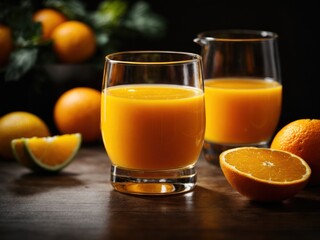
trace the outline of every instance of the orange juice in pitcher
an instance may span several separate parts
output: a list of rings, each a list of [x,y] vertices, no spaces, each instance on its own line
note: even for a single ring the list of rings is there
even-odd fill
[[[278,123],[281,110],[282,88],[281,84],[275,81],[269,81],[258,79],[247,79],[232,78],[228,79],[223,79],[205,80],[206,121],[207,123],[205,138],[208,141],[220,144],[238,144],[243,145],[247,144],[252,145],[263,142],[267,143],[270,139]]]

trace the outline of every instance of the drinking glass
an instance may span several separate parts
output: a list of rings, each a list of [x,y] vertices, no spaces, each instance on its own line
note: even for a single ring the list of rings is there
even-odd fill
[[[204,148],[203,148],[205,159],[210,162],[218,165],[220,152],[231,148],[245,146],[268,147],[270,141],[275,131],[281,114],[282,94],[282,86],[280,76],[280,67],[276,33],[265,31],[235,29],[237,30],[223,30],[211,31],[200,33],[194,41],[202,46],[202,50],[201,54],[203,58],[206,111],[206,127]]]
[[[146,195],[162,195],[186,192],[194,188],[197,177],[195,166],[203,146],[205,127],[205,112],[201,56],[191,53],[163,51],[130,51],[114,53],[106,56],[102,88],[101,121],[101,128],[104,145],[111,162],[111,183],[116,191],[127,193]]]

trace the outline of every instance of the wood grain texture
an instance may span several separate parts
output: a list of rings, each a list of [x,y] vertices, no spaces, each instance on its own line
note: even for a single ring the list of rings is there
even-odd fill
[[[119,193],[113,190],[109,182],[110,172],[110,165],[109,160],[102,146],[92,146],[82,148],[74,161],[58,175],[47,176],[34,174],[14,162],[0,161],[0,239],[57,239],[61,240],[70,239],[192,239],[320,239],[320,187],[308,187],[293,198],[280,203],[264,204],[250,201],[235,192],[226,181],[219,167],[211,165],[201,158],[197,164],[198,176],[198,183],[194,191],[178,195],[155,197],[135,196]]]

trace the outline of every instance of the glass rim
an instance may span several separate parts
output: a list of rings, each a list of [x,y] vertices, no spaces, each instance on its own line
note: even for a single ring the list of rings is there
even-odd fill
[[[252,42],[259,42],[263,41],[274,40],[278,38],[278,34],[274,32],[270,31],[261,30],[239,29],[222,29],[220,30],[215,30],[202,32],[198,34],[196,39],[193,41],[198,42],[202,40],[211,41],[237,42],[245,42],[243,41]]]
[[[116,63],[122,64],[141,65],[162,65],[177,64],[181,64],[194,62],[198,62],[203,58],[198,54],[189,52],[175,51],[152,50],[135,50],[133,51],[123,51],[111,53],[106,55],[105,57],[105,61],[108,61],[115,64]],[[160,61],[162,60],[154,61],[141,61],[139,60],[135,61],[131,60],[127,60],[115,59],[115,57],[120,56],[131,55],[136,54],[142,55],[145,54],[156,54],[171,55],[190,57],[188,58],[182,58],[179,60],[174,60],[166,61],[167,60]]]

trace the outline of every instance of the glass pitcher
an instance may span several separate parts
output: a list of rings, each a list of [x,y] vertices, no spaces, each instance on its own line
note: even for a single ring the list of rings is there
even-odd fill
[[[218,30],[201,33],[193,40],[201,46],[201,55],[203,59],[203,67],[205,91],[206,115],[206,120],[205,143],[203,148],[205,159],[212,163],[218,163],[220,153],[225,150],[235,147],[247,146],[264,147],[268,147],[270,141],[277,127],[281,112],[282,98],[282,86],[280,76],[280,67],[277,43],[277,34],[272,32],[252,30]]]

